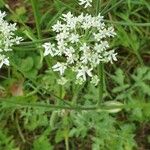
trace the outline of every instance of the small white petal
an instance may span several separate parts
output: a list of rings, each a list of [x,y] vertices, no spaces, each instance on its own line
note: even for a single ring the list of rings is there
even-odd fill
[[[53,71],[61,72],[60,73],[60,75],[63,75],[66,69],[67,68],[65,63],[59,63],[59,62],[52,67]]]
[[[84,8],[91,7],[92,5],[91,6],[92,0],[79,0],[79,5],[85,5]]]

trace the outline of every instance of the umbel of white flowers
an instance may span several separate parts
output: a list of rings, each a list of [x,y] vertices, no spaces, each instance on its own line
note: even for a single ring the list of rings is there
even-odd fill
[[[4,20],[4,18],[6,15],[6,13],[5,12],[1,12],[0,10],[0,68],[4,65],[2,64],[9,65],[9,57],[6,56],[6,54],[10,51],[12,51],[12,48],[11,47],[15,44],[19,44],[22,39],[21,37],[15,36],[15,33],[13,33],[17,30],[15,22],[14,24],[8,23],[8,22]]]
[[[59,72],[61,76],[63,81],[63,85],[67,80],[65,80],[64,76],[66,68],[67,69],[71,69],[76,75],[76,83],[77,83],[81,84],[87,80],[87,77],[90,77],[91,81],[94,85],[97,85],[99,81],[98,76],[94,73],[95,68],[102,62],[106,63],[109,62],[114,63],[112,62],[117,60],[116,57],[117,53],[114,52],[114,50],[108,50],[109,46],[108,39],[115,36],[116,34],[114,31],[113,27],[106,27],[103,18],[100,14],[95,17],[93,17],[90,15],[86,14],[82,14],[78,16],[74,16],[71,12],[66,13],[68,14],[63,14],[60,20],[58,20],[56,24],[52,26],[52,30],[57,33],[56,34],[55,39],[55,43],[45,43],[43,46],[45,50],[44,53],[45,56],[49,55],[52,57],[62,58],[64,59],[58,59],[63,61],[59,61],[52,67],[53,71],[55,71]],[[60,84],[60,80],[59,78],[59,82]]]
[[[91,2],[92,4],[92,0],[79,0],[79,5],[84,5],[84,8],[91,7],[92,6]]]

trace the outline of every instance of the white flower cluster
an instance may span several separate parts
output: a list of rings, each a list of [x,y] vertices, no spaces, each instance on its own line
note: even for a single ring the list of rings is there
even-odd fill
[[[8,23],[8,22],[4,20],[4,18],[6,15],[6,13],[5,12],[1,12],[0,10],[0,68],[4,65],[2,64],[9,65],[9,58],[5,55],[8,51],[12,51],[12,48],[11,47],[15,44],[19,44],[22,39],[23,38],[19,37],[15,36],[14,32],[17,30],[15,22],[14,24]]]
[[[95,73],[94,75],[94,70],[100,63],[101,62],[112,62],[117,60],[116,57],[117,53],[114,52],[114,50],[108,50],[109,46],[108,40],[110,37],[114,37],[116,34],[114,31],[113,27],[106,27],[105,22],[104,24],[103,16],[99,15],[95,17],[93,17],[90,15],[86,14],[82,14],[78,16],[74,16],[71,12],[66,13],[68,14],[63,14],[61,18],[56,24],[52,26],[52,30],[57,33],[56,34],[55,41],[56,39],[56,44],[52,43],[46,43],[42,46],[45,48],[44,55],[51,55],[51,57],[59,57],[61,61],[58,62],[51,68],[55,71],[59,72],[61,76],[63,76],[65,72],[66,69],[70,69],[74,72],[76,73],[76,82],[80,84],[82,84],[85,80],[86,82],[88,75],[91,79],[91,83],[95,85],[97,85],[99,81],[98,77]]]
[[[92,0],[79,0],[79,5],[85,5],[84,8],[91,7],[92,6],[91,2],[92,4]]]

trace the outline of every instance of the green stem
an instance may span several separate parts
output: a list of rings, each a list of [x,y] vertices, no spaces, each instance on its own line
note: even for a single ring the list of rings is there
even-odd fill
[[[8,67],[8,78],[11,78],[11,69],[12,68]]]
[[[50,120],[50,124],[53,129],[55,127],[55,123],[56,123],[58,118],[58,114],[55,109],[54,110],[51,115]],[[60,87],[59,94],[60,98],[63,98],[63,91],[62,93],[63,89],[62,85],[61,84],[60,86],[59,89]],[[54,104],[59,106],[60,105],[62,101],[56,101],[56,104]]]
[[[18,121],[17,117],[16,119],[16,124],[18,131],[19,134],[21,139],[23,142],[24,144],[26,141],[20,127]]]
[[[5,6],[10,12],[11,13],[18,19],[19,23],[23,25],[25,29],[31,33],[30,30],[30,29],[23,21],[13,10],[8,6],[10,5],[8,5],[3,2],[1,3],[4,3]]]
[[[103,96],[104,82],[104,65],[105,64],[101,63],[100,64],[98,67],[98,74],[100,82],[99,85],[99,99],[97,103],[98,106],[100,106],[103,100]]]
[[[130,22],[120,21],[106,20],[107,19],[103,20],[107,23],[118,24],[118,25],[127,26],[136,26],[145,27],[150,26],[150,23],[146,23],[134,22]]]
[[[50,37],[50,38],[41,39],[34,41],[30,41],[22,42],[19,44],[25,46],[28,45],[26,46],[32,45],[38,43],[40,43],[49,42],[49,41],[54,39],[54,37]]]
[[[46,110],[46,108],[52,110],[59,110],[63,109],[70,110],[75,110],[79,111],[86,110],[95,110],[98,108],[94,106],[88,107],[74,106],[58,105],[54,105],[54,104],[52,105],[48,104],[34,103],[18,102],[12,101],[14,100],[10,100],[2,99],[0,97],[0,105],[5,104],[6,106],[6,104],[10,106],[11,107],[34,107],[38,108],[37,107],[41,108],[45,108]]]
[[[75,105],[77,104],[77,100],[78,96],[85,84],[84,82],[83,84],[78,86],[78,84],[75,90],[74,91],[73,97],[72,100],[72,104]]]
[[[136,55],[139,62],[142,67],[144,64],[144,63],[139,53],[137,52],[136,51]]]
[[[102,13],[104,14],[102,15],[106,14],[113,9],[122,3],[124,0],[121,0],[116,3],[111,7]]]
[[[120,108],[123,109],[132,109],[139,108],[143,109],[148,108],[150,107],[150,103],[144,103],[128,104],[119,105],[117,106],[118,105],[113,106],[109,106],[101,105],[101,108],[99,108],[95,106],[88,107],[74,106],[62,106],[46,104],[36,103],[19,102],[14,102],[16,101],[10,100],[5,98],[5,99],[0,98],[0,106],[4,105],[4,104],[10,107],[11,108],[17,107],[21,108],[19,107],[28,108],[45,108],[51,110],[59,110],[64,109],[68,110],[81,111],[105,111],[107,110]]]
[[[36,27],[38,39],[41,39],[41,35],[40,22],[40,15],[38,5],[39,2],[36,0],[31,0],[32,7],[33,11],[36,24]],[[40,52],[41,59],[40,60],[41,65],[43,61],[43,51],[42,50],[38,51]],[[37,45],[37,49],[39,46],[41,45]]]
[[[68,116],[69,118],[67,111],[63,117],[63,122],[62,122],[64,129],[64,137],[66,150],[69,150],[69,120]]]
[[[31,0],[32,7],[33,11],[36,24],[36,28],[38,37],[38,39],[41,39],[41,33],[40,24],[40,20],[39,17],[40,19],[39,14],[39,10],[38,12],[39,8],[38,10],[38,4],[37,0]]]
[[[53,111],[50,118],[50,126],[53,130],[55,128],[55,124],[57,121],[58,117],[58,113],[55,111]]]
[[[59,96],[62,100],[63,98],[63,86],[61,84],[59,87]]]
[[[65,142],[66,150],[69,150],[69,145],[68,136],[65,137]]]
[[[97,0],[96,5],[96,15],[98,15],[100,10],[100,8],[101,0]]]

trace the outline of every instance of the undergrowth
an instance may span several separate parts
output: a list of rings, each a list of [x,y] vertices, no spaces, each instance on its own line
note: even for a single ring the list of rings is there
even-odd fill
[[[19,0],[15,1],[11,0],[0,0],[0,9],[8,14],[6,18],[9,22],[16,22],[18,29],[15,34],[24,39],[19,44],[12,47],[13,51],[8,54],[10,63],[9,67],[5,65],[0,69],[0,150],[64,150],[62,149],[71,150],[146,150],[150,149],[150,70],[149,65],[150,55],[150,4],[149,0],[106,0],[93,0],[93,6],[86,9],[80,7],[77,0]],[[82,12],[94,15],[99,13],[105,17],[105,23],[114,27],[116,35],[111,42],[111,47],[118,53],[117,58],[119,60],[112,63],[102,63],[100,75],[100,82],[99,86],[95,86],[89,82],[90,78],[81,85],[74,84],[75,80],[74,74],[68,70],[67,77],[72,80],[63,85],[58,84],[59,75],[50,68],[57,62],[52,57],[48,56],[44,57],[43,43],[54,41],[55,34],[51,28],[63,14],[68,12],[69,11],[79,16]],[[56,59],[61,61],[61,57]]]

